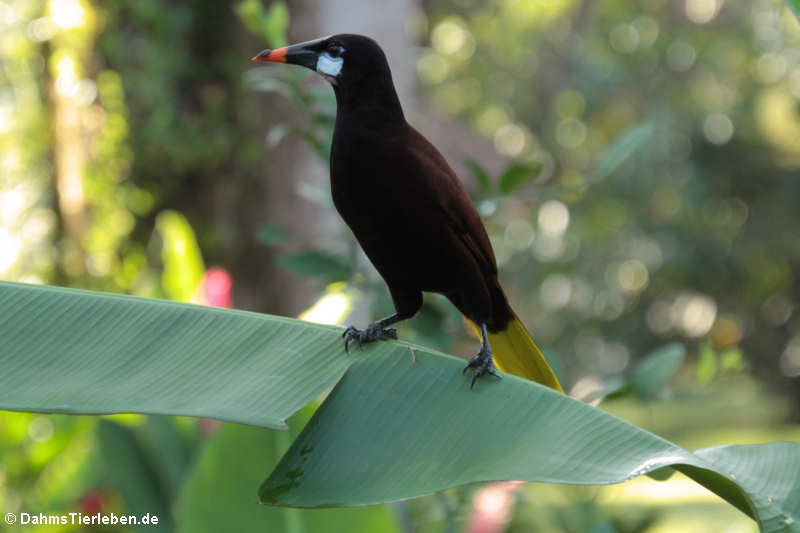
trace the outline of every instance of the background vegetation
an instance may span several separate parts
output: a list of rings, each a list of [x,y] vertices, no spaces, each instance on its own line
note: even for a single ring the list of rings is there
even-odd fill
[[[601,406],[691,449],[710,445],[800,438],[800,313],[800,218],[800,26],[780,1],[741,2],[707,0],[623,2],[430,0],[409,5],[399,30],[407,44],[387,49],[397,72],[409,61],[418,84],[404,99],[410,120],[442,147],[470,189],[490,231],[507,289],[518,312],[554,361],[571,394],[590,401],[617,392]],[[301,71],[252,67],[247,60],[255,51],[284,42],[329,33],[324,19],[308,34],[309,2],[224,4],[196,1],[7,0],[0,2],[0,278],[122,292],[294,315],[311,308],[309,319],[342,323],[385,315],[390,305],[386,291],[331,209],[326,181],[311,179],[323,167],[335,109],[330,88]],[[144,505],[174,518],[182,494],[200,490],[186,478],[225,439],[256,439],[205,421],[129,416],[104,419],[0,413],[0,508],[14,510],[128,509]],[[701,519],[707,531],[753,527],[747,518],[676,479],[653,490],[646,480],[608,489],[505,485],[453,490],[383,510],[379,520],[408,531],[446,531],[477,527],[482,509],[510,530],[597,531],[658,531]],[[476,349],[456,312],[440,298],[429,297],[421,315],[401,328],[402,337],[466,356]],[[651,385],[637,388],[630,378],[642,357],[670,341],[683,345],[682,356]],[[131,471],[148,473],[131,487]]]

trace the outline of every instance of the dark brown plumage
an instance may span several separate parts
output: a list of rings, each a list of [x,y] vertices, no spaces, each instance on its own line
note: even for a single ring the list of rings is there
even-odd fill
[[[384,53],[372,39],[358,35],[338,35],[281,49],[263,51],[253,59],[262,61],[296,63],[318,71],[332,84],[337,100],[337,114],[331,151],[331,188],[335,206],[388,286],[397,312],[360,330],[351,326],[344,333],[346,348],[352,340],[359,344],[385,338],[396,338],[396,331],[388,326],[417,314],[422,304],[422,291],[443,293],[464,315],[478,326],[483,338],[482,348],[466,367],[474,369],[473,381],[484,374],[496,375],[489,340],[495,336],[517,353],[506,366],[497,353],[500,367],[561,389],[533,341],[517,338],[524,329],[518,322],[498,282],[496,261],[488,236],[477,212],[459,180],[440,152],[406,121],[392,81],[391,73]],[[532,371],[523,360],[527,358],[537,358]],[[514,335],[514,340],[499,339],[505,335]]]

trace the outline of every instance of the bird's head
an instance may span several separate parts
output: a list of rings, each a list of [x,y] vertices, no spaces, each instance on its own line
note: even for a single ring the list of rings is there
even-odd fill
[[[373,40],[363,35],[351,34],[338,34],[332,36],[296,44],[281,48],[264,50],[251,59],[254,61],[297,64],[318,72],[335,87],[344,88],[372,80],[381,81],[388,75],[391,81],[387,59],[379,45]]]

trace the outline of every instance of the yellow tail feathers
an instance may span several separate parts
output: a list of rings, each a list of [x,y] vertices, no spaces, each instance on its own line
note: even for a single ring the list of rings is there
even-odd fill
[[[500,370],[534,381],[559,391],[564,392],[559,382],[544,356],[529,334],[524,326],[518,319],[514,318],[503,331],[495,333],[489,333],[489,340],[495,363]]]

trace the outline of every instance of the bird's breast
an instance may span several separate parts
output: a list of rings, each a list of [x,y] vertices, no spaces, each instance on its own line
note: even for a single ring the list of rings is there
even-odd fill
[[[386,195],[391,191],[391,184],[387,178],[387,168],[392,164],[390,158],[373,142],[360,136],[349,136],[344,139],[339,135],[335,135],[331,153],[330,171],[332,196],[337,209],[349,224],[349,217],[371,213],[378,204],[387,204]]]

